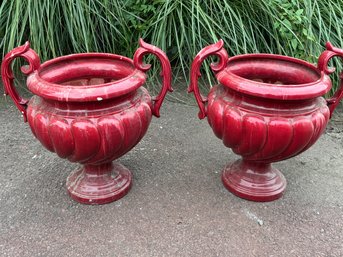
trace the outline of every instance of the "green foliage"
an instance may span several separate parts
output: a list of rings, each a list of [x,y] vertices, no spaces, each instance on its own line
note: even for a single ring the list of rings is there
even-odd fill
[[[302,8],[297,0],[274,0],[273,4],[278,14],[274,23],[273,26],[280,36],[280,42],[290,42],[284,46],[287,52],[293,53],[294,57],[304,59],[312,54],[306,51],[311,50],[306,46],[310,43],[316,41],[312,33],[309,22],[309,18],[304,14],[304,9]]]
[[[163,4],[164,1],[158,0],[127,0],[124,9],[127,11],[125,17],[128,21],[129,27],[135,29],[138,34],[141,34],[149,28],[150,24],[154,18],[154,17],[159,6]]]
[[[143,37],[145,41],[153,44],[166,51],[172,63],[175,78],[188,79],[189,68],[192,60],[199,50],[221,38],[225,40],[225,47],[231,56],[246,53],[262,52],[289,55],[315,63],[323,50],[326,41],[331,41],[336,47],[343,47],[343,0],[244,0],[232,0],[228,1],[216,0],[78,0],[51,0],[47,1],[29,0],[3,0],[0,6],[0,50],[3,54],[28,40],[44,61],[60,55],[81,52],[107,52],[116,53],[131,57],[138,46],[138,38]],[[207,61],[204,65],[203,77],[207,83],[213,83],[213,78]]]

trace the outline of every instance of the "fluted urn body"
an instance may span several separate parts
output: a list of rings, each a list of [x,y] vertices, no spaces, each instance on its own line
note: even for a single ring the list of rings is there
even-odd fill
[[[331,82],[328,75],[331,71],[327,69],[327,63],[333,56],[342,54],[336,49],[328,49],[321,56],[317,67],[307,62],[290,57],[270,54],[252,54],[240,55],[229,58],[221,41],[206,48],[196,57],[192,67],[190,91],[194,92],[200,108],[199,118],[207,117],[208,121],[215,135],[223,141],[224,145],[232,149],[234,153],[241,155],[242,159],[229,163],[224,169],[222,175],[222,182],[228,190],[245,199],[256,201],[270,201],[279,198],[284,192],[287,183],[281,172],[272,167],[271,163],[287,159],[299,154],[313,145],[324,131],[334,108],[342,97],[342,88],[340,88],[332,99],[325,100],[322,96],[331,89]],[[196,72],[202,61],[209,54],[217,55],[220,59],[219,63],[211,65],[219,84],[211,88],[210,92],[206,98],[200,94],[195,82],[198,75]]]
[[[71,173],[67,180],[67,189],[72,198],[79,202],[89,204],[101,204],[111,202],[120,198],[128,192],[132,184],[132,173],[126,168],[117,162],[111,162],[123,155],[135,146],[145,135],[153,115],[159,116],[159,109],[167,90],[171,91],[170,80],[170,64],[165,54],[159,49],[141,41],[141,46],[136,52],[133,60],[119,55],[98,53],[76,54],[60,57],[46,62],[40,65],[38,57],[27,44],[11,51],[16,55],[9,54],[7,58],[24,57],[30,64],[30,71],[22,70],[28,74],[27,87],[35,95],[29,100],[25,100],[19,97],[13,86],[13,80],[12,71],[8,69],[11,59],[6,59],[2,65],[3,71],[9,76],[4,78],[6,92],[10,94],[28,122],[35,137],[50,151],[55,152],[59,157],[82,164],[80,168]],[[161,60],[165,82],[161,93],[153,100],[143,85],[146,79],[145,72],[150,67],[143,64],[142,59],[145,53],[151,53],[157,55]]]

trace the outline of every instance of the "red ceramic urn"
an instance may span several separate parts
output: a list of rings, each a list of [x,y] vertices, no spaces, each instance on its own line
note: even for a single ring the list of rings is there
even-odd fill
[[[102,204],[114,201],[125,195],[129,190],[132,184],[132,174],[127,168],[117,162],[111,162],[130,150],[142,139],[148,128],[152,115],[159,117],[159,110],[167,91],[172,91],[171,84],[171,68],[167,56],[159,49],[140,40],[140,46],[135,53],[133,60],[120,55],[101,53],[92,53],[74,54],[56,58],[41,64],[38,55],[29,47],[29,43],[14,49],[5,56],[1,69],[6,94],[9,94],[29,125],[34,135],[42,144],[45,148],[70,161],[79,163],[83,166],[71,173],[67,179],[67,188],[71,197],[78,202],[88,204]],[[161,62],[164,81],[162,90],[157,97],[152,98],[143,86],[146,79],[146,72],[151,66],[143,63],[143,56],[149,53],[156,55]],[[27,76],[27,87],[35,95],[29,100],[24,99],[17,93],[13,83],[14,78],[10,63],[17,57],[23,57],[29,64],[28,68],[24,66],[22,70]]]
[[[285,56],[270,54],[248,54],[235,56],[229,58],[227,53],[223,48],[223,41],[221,40],[215,44],[206,47],[198,53],[192,64],[189,92],[193,92],[200,109],[199,118],[202,119],[206,117],[215,135],[223,141],[224,145],[232,149],[236,154],[241,155],[242,159],[229,163],[222,172],[222,182],[227,189],[238,196],[253,201],[272,201],[282,196],[286,186],[286,181],[283,175],[278,170],[271,166],[271,163],[287,159],[301,153],[313,145],[323,132],[333,112],[343,95],[343,85],[342,80],[339,89],[332,98],[325,100],[322,96],[331,89],[331,82],[329,76],[334,70],[330,70],[327,66],[330,59],[335,56],[343,57],[343,51],[327,43],[327,48],[319,58],[317,67],[305,61]],[[211,88],[209,95],[205,97],[200,94],[197,81],[200,74],[200,68],[202,61],[210,55],[218,56],[219,61],[211,65],[219,84]]]

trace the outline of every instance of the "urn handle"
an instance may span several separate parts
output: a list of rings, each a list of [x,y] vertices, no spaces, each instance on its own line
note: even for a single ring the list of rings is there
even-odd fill
[[[40,59],[36,52],[30,48],[29,42],[28,41],[23,45],[15,48],[5,55],[1,65],[1,70],[2,78],[4,86],[4,91],[5,95],[10,95],[16,106],[22,114],[25,122],[27,121],[26,111],[28,100],[21,97],[18,93],[14,85],[14,78],[13,71],[11,66],[12,62],[15,58],[20,57],[24,58],[30,65],[21,67],[21,71],[26,75],[28,75],[39,68],[40,64]]]
[[[200,51],[195,57],[193,61],[191,66],[190,77],[190,84],[188,88],[188,93],[193,92],[200,110],[198,116],[201,120],[207,116],[207,112],[205,104],[207,101],[207,97],[205,97],[200,93],[198,85],[198,79],[201,75],[200,70],[202,63],[208,56],[213,55],[217,56],[220,60],[216,63],[211,63],[211,68],[213,72],[218,73],[226,67],[229,57],[227,51],[223,48],[224,42],[221,38],[217,43],[207,46]]]
[[[153,102],[152,111],[153,115],[160,118],[160,108],[165,97],[167,92],[172,92],[173,90],[171,86],[171,66],[168,58],[166,54],[162,50],[157,47],[144,42],[141,37],[139,40],[140,47],[136,51],[133,58],[134,64],[136,68],[144,72],[148,71],[152,66],[143,62],[144,55],[148,54],[152,54],[156,56],[159,60],[161,64],[162,68],[161,76],[163,77],[163,84],[162,88],[160,92],[156,97],[152,97]]]
[[[335,47],[329,42],[327,42],[326,45],[326,49],[320,56],[318,60],[318,68],[326,74],[330,74],[334,72],[336,68],[328,68],[328,63],[331,59],[332,58],[336,56],[341,57],[342,60],[343,58],[343,50]],[[335,109],[338,105],[340,101],[343,97],[343,72],[341,72],[339,76],[340,78],[340,84],[337,90],[334,95],[330,98],[326,100],[330,111],[330,119]]]

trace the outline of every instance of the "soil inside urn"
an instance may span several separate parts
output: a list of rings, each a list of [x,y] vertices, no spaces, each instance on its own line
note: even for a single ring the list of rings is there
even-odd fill
[[[81,78],[68,81],[62,82],[61,82],[58,84],[67,85],[79,86],[92,85],[96,85],[108,83],[113,82],[118,80],[114,78],[103,78],[89,77],[87,78]]]
[[[60,57],[43,64],[40,68],[38,72],[39,77],[45,81],[51,83],[63,85],[80,86],[97,85],[114,82],[130,76],[134,72],[135,68],[131,62],[125,58],[120,59],[120,56],[108,55],[85,54],[85,56],[79,55],[74,57],[73,55],[69,56]]]
[[[228,71],[240,77],[258,82],[276,85],[298,85],[302,84],[313,83],[319,80],[321,76],[319,71],[312,65],[303,61],[292,58],[287,59],[280,57],[271,57],[263,55],[259,56],[255,55],[256,56],[239,59],[235,59],[229,62],[227,67]]]

